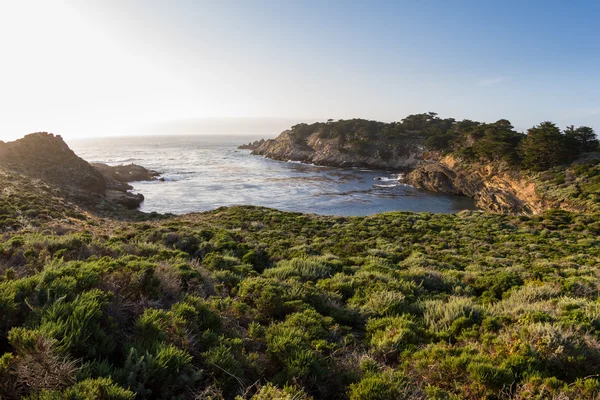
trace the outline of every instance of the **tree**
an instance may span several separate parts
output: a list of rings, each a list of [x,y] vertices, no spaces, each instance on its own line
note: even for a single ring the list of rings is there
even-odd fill
[[[478,158],[485,160],[495,161],[503,159],[512,163],[516,163],[519,159],[517,151],[520,142],[521,142],[523,135],[515,131],[511,123],[507,119],[503,119],[491,124],[482,124],[477,127],[479,131],[484,132],[479,134],[480,138],[473,145],[473,151]]]
[[[587,152],[598,151],[599,146],[600,142],[598,140],[593,128],[585,126],[580,127],[575,129],[573,125],[569,125],[565,131],[565,135],[571,145],[577,153]]]
[[[519,149],[522,159],[522,164],[525,168],[529,168],[535,170],[544,170],[561,164],[566,162],[573,156],[569,150],[565,136],[561,133],[560,129],[552,122],[542,122],[542,123],[529,129],[526,138],[522,141]]]

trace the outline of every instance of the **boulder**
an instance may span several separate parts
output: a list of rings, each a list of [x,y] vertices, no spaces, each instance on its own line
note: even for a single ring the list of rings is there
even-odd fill
[[[113,190],[107,190],[105,196],[107,201],[113,203],[119,204],[129,209],[137,209],[141,204],[144,200],[144,196],[141,194],[136,194],[125,191]]]
[[[90,165],[97,170],[106,178],[119,182],[123,182],[148,181],[157,180],[160,175],[157,171],[147,169],[147,168],[134,164],[111,166],[100,163],[93,163]]]

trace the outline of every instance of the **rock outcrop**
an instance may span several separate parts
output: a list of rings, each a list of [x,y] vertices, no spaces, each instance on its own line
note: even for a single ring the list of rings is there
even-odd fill
[[[137,209],[144,199],[143,195],[128,192],[131,187],[126,183],[105,175],[100,171],[78,156],[69,148],[60,135],[55,135],[44,132],[40,132],[27,135],[21,139],[9,143],[0,142],[0,168],[42,181],[59,189],[65,197],[79,204],[89,207],[98,207],[102,205],[110,207],[118,204],[130,209]],[[132,167],[124,166],[137,174],[130,174],[137,177],[143,174],[156,176],[154,171],[150,171],[138,166]]]
[[[319,165],[342,167],[363,167],[377,169],[410,170],[414,168],[420,160],[424,151],[424,138],[418,136],[414,137],[385,138],[359,139],[353,138],[349,140],[343,136],[332,137],[325,131],[319,129],[304,137],[298,137],[293,130],[284,131],[275,139],[268,139],[253,149],[252,154],[282,161],[297,161]]]
[[[12,142],[0,143],[0,166],[5,168],[43,181],[57,186],[103,195],[106,188],[105,178],[87,162],[79,157],[69,148],[60,135],[56,135],[42,132],[27,135],[23,138]]]
[[[255,150],[259,148],[265,141],[265,139],[261,139],[253,142],[249,142],[249,143],[238,146],[238,149],[251,150]]]
[[[145,167],[134,164],[111,166],[100,163],[91,163],[91,166],[100,172],[105,178],[114,180],[120,182],[125,183],[139,181],[150,181],[159,179],[160,173],[156,171],[147,169]]]
[[[135,194],[127,191],[117,190],[112,190],[108,189],[105,194],[105,197],[108,202],[119,204],[129,209],[137,209],[144,200],[144,196],[139,193]]]
[[[535,182],[524,173],[503,163],[489,164],[482,164],[464,163],[452,156],[442,156],[434,153],[421,163],[411,172],[402,179],[403,182],[422,189],[440,193],[463,195],[473,198],[479,208],[487,211],[512,214],[536,214],[552,208],[560,208],[568,210],[577,209],[564,201],[559,201],[547,198],[538,193]]]

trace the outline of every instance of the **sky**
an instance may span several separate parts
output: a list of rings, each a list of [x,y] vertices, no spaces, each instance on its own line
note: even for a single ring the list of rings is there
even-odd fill
[[[600,1],[443,1],[236,0],[0,0],[0,140],[11,140],[31,132],[46,131],[74,138],[112,135],[227,132],[241,134],[261,129],[270,138],[294,123],[333,119],[363,118],[394,122],[412,113],[435,111],[441,116],[492,122],[505,117],[520,131],[549,119],[562,127],[570,124],[591,126],[600,132]]]

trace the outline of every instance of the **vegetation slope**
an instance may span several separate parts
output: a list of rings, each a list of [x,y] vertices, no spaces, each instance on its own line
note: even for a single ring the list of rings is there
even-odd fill
[[[0,394],[4,398],[201,398],[301,399],[306,398],[379,399],[402,398],[595,398],[600,392],[596,374],[600,365],[600,302],[598,297],[600,254],[600,216],[555,211],[532,217],[465,212],[455,215],[399,212],[348,218],[296,214],[255,207],[236,207],[154,221],[124,222],[99,218],[61,200],[38,201],[48,195],[46,187],[21,187],[16,198],[8,188],[13,184],[4,180],[0,261]]]

